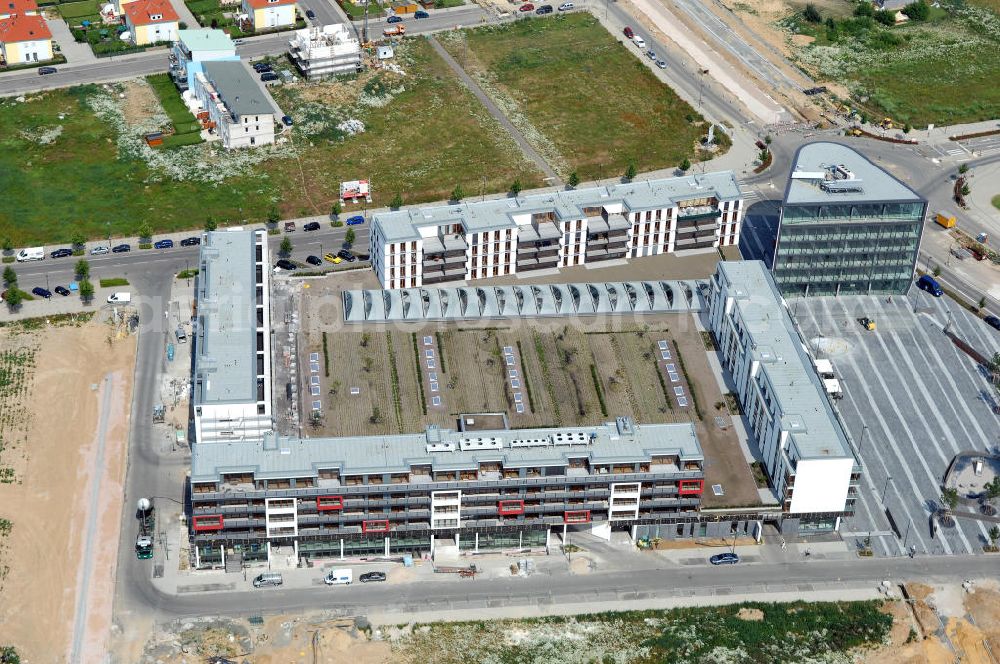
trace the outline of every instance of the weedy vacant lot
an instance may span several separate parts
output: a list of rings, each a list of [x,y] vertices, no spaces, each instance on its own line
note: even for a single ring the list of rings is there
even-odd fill
[[[629,43],[623,44],[605,30],[595,18],[585,12],[571,15],[522,20],[509,24],[452,32],[440,37],[444,45],[506,113],[527,138],[564,178],[574,171],[583,179],[621,175],[631,162],[641,171],[677,166],[686,158],[695,159],[698,140],[708,132],[699,115],[656,77],[640,58],[646,56]],[[722,135],[720,146],[724,150],[729,141]]]
[[[145,80],[102,86],[85,86],[0,101],[0,238],[9,238],[15,246],[65,242],[77,231],[96,237],[136,235],[141,224],[149,223],[156,232],[202,227],[210,215],[218,223],[262,223],[274,206],[285,218],[329,213],[343,180],[370,179],[375,206],[388,204],[398,192],[407,203],[446,199],[458,184],[470,195],[505,190],[518,177],[525,188],[541,184],[540,175],[523,157],[513,142],[422,38],[413,38],[397,48],[393,67],[342,80],[316,83],[298,82],[274,91],[280,108],[297,121],[293,129],[282,134],[277,145],[228,152],[216,142],[155,149],[145,145],[143,134],[174,125],[187,131],[191,121],[169,90],[156,88],[159,100]],[[171,145],[198,140],[196,132],[168,138]]]

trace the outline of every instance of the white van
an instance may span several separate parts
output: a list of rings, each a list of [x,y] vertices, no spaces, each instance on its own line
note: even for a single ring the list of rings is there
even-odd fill
[[[324,579],[325,585],[350,585],[353,580],[353,570],[349,569],[334,569],[329,572]]]
[[[44,247],[34,247],[30,248],[26,248],[22,250],[17,254],[16,259],[17,262],[23,262],[43,260],[45,259]]]
[[[107,297],[107,302],[110,304],[126,304],[130,303],[131,299],[131,294],[128,292],[116,292]]]
[[[281,586],[283,583],[283,579],[280,573],[269,572],[260,574],[253,579],[252,583],[255,588],[267,587],[270,586]]]

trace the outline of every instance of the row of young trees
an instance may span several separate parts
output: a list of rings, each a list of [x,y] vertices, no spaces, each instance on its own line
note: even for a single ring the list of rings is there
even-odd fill
[[[28,294],[19,287],[18,276],[12,266],[8,265],[4,268],[2,276],[4,291],[4,301],[11,310],[17,310],[28,297]],[[88,304],[92,301],[95,293],[94,287],[90,280],[90,269],[89,262],[85,259],[80,259],[75,266],[75,274],[81,299]]]

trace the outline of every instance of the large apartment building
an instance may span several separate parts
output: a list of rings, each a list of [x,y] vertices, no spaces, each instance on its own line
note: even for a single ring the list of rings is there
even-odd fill
[[[825,390],[771,276],[762,261],[720,262],[707,290],[708,319],[726,369],[730,373],[771,484],[783,506],[782,531],[802,534],[836,530],[842,516],[854,513],[861,471],[841,422],[834,412]]]
[[[269,284],[270,269],[266,231],[230,230],[206,233],[201,247],[197,295],[197,313],[194,338],[194,373],[193,400],[196,446],[226,442],[246,443],[262,440],[264,433],[272,430],[271,367]]]
[[[369,249],[373,268],[383,288],[395,289],[477,279],[695,249],[738,245],[743,213],[742,195],[732,171],[688,176],[444,206],[416,208],[373,215]]]
[[[209,114],[213,129],[220,137],[223,145],[229,149],[274,144],[274,108],[256,80],[252,78],[247,68],[240,61],[210,61],[202,63],[202,71],[195,73],[195,94],[201,105]]]
[[[196,444],[192,452],[191,491],[191,535],[196,567],[222,565],[232,557],[279,566],[298,563],[299,557],[348,557],[435,553],[443,546],[456,551],[540,548],[547,546],[550,530],[573,526],[600,529],[634,529],[643,524],[689,523],[697,517],[704,481],[704,457],[692,424],[637,425],[627,418],[592,427],[518,430],[499,429],[469,430],[463,424],[479,418],[463,416],[460,431],[430,427],[422,434],[313,439],[291,438],[270,434],[257,442]]]
[[[857,151],[838,143],[816,142],[801,147],[796,154],[784,197],[772,269],[779,288],[784,295],[906,294],[913,277],[927,205],[927,201]]]
[[[177,41],[172,45],[169,56],[171,76],[182,92],[195,88],[195,75],[203,70],[203,63],[215,61],[226,61],[239,62],[239,58],[236,54],[236,47],[229,35],[218,29],[186,29],[178,31]]]

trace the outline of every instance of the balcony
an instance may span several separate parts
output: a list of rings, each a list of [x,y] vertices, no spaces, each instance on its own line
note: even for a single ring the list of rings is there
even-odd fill
[[[678,221],[684,220],[687,221],[694,219],[698,219],[712,217],[717,217],[721,215],[721,211],[714,205],[708,205],[704,206],[696,206],[682,207],[678,209]]]
[[[447,234],[449,235],[431,237],[423,239],[423,247],[425,259],[428,255],[435,254],[450,254],[454,252],[460,252],[464,254],[468,248],[468,244],[464,236],[460,234]]]

